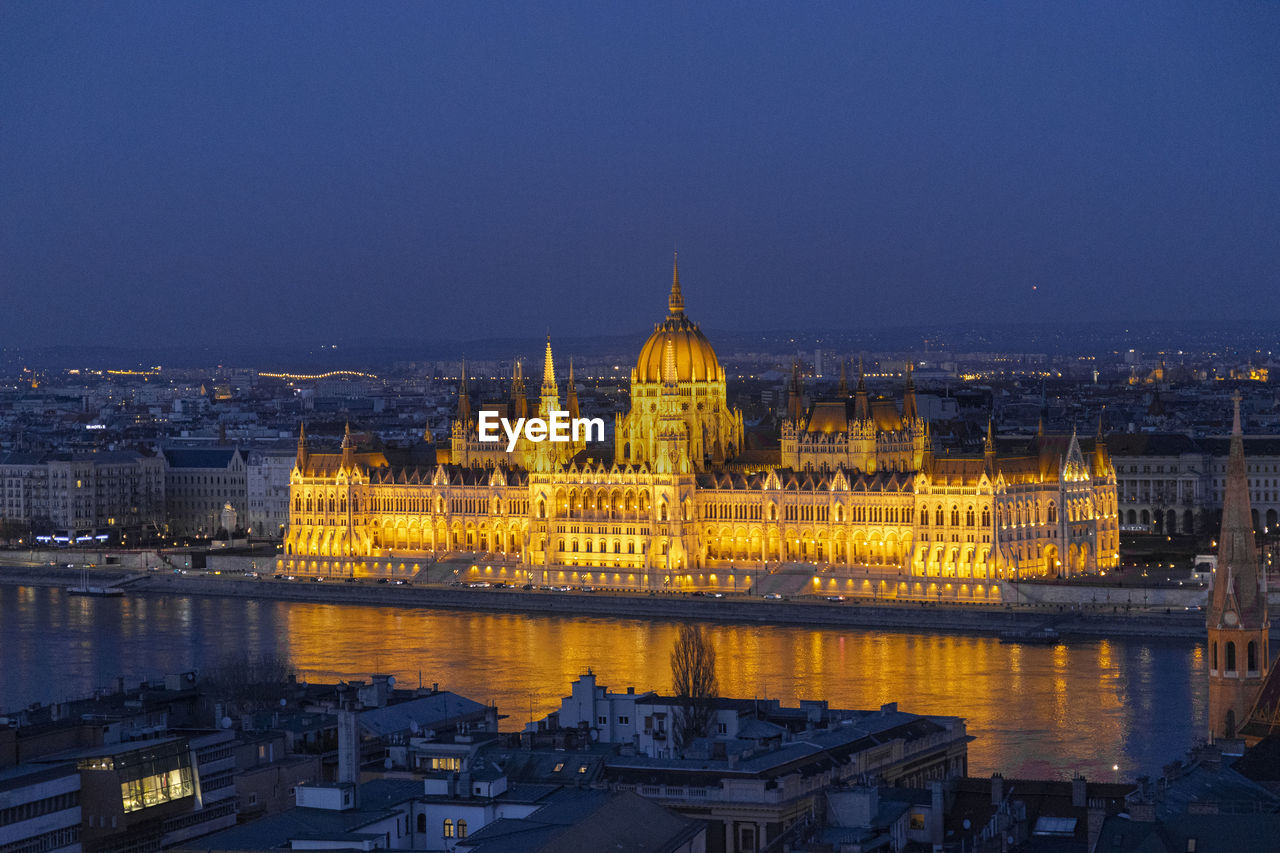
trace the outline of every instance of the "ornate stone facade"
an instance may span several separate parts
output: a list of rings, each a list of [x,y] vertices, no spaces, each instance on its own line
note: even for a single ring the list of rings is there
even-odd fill
[[[1023,442],[998,440],[990,429],[983,456],[959,457],[933,453],[927,424],[917,413],[910,374],[902,402],[871,399],[860,376],[857,389],[804,407],[795,377],[778,457],[768,464],[745,460],[743,415],[727,405],[726,376],[705,336],[686,316],[677,271],[669,297],[668,315],[645,344],[631,375],[631,409],[616,419],[613,447],[522,442],[508,455],[504,445],[477,441],[475,410],[464,378],[450,448],[435,465],[406,465],[386,453],[358,453],[348,437],[341,454],[312,454],[301,439],[292,480],[292,512],[281,568],[297,573],[378,575],[417,571],[446,555],[464,555],[510,581],[637,588],[755,589],[764,574],[808,572],[811,591],[911,597],[997,598],[1004,579],[1098,571],[1117,566],[1119,539],[1115,473],[1103,441],[1041,434]],[[533,414],[519,366],[507,402],[487,405],[512,418]],[[548,340],[538,412],[560,406],[552,350]],[[576,418],[577,402],[570,379],[566,406]]]

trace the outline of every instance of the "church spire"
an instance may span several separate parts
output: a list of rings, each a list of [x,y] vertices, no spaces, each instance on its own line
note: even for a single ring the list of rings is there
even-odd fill
[[[914,367],[912,362],[908,362],[906,366],[906,378],[902,414],[902,419],[907,425],[918,419],[918,413],[913,372]]]
[[[305,428],[305,423],[300,421],[299,434],[297,445],[296,466],[300,471],[305,471],[309,456],[306,443]]]
[[[348,469],[354,467],[354,444],[348,420],[344,428],[344,435],[341,447],[341,468]]]
[[[1044,383],[1042,380],[1042,389],[1040,415],[1037,433],[1038,438],[1046,435],[1046,425],[1048,413],[1047,400]]]
[[[858,365],[858,378],[855,396],[854,420],[861,422],[869,421],[871,417],[868,394],[865,382],[864,366],[862,356],[859,356]]]
[[[793,362],[792,380],[789,387],[788,402],[788,419],[798,425],[803,421],[804,412],[802,394],[802,387],[798,362]]]
[[[570,360],[567,391],[567,410],[571,419],[578,419],[580,415],[572,360]]]
[[[461,364],[461,377],[458,395],[458,410],[457,419],[464,424],[471,420],[471,406],[468,388],[467,367],[464,358]]]
[[[545,351],[544,362],[544,370],[541,388],[541,407],[539,415],[544,418],[549,418],[552,411],[559,409],[558,396],[558,387],[556,382],[550,335],[548,333]]]
[[[669,312],[672,316],[683,314],[684,310],[684,303],[679,280],[678,271],[678,253],[673,256],[673,282],[668,302],[669,306]]]
[[[524,381],[522,362],[517,358],[514,364],[510,395],[515,418],[528,418],[528,403],[527,392]]]
[[[1268,678],[1270,663],[1268,637],[1270,628],[1265,574],[1261,570],[1255,541],[1240,413],[1240,393],[1233,394],[1234,412],[1224,496],[1217,565],[1214,572],[1206,621],[1209,657],[1209,726],[1211,739],[1238,737]]]
[[[1223,505],[1222,523],[1219,539],[1219,552],[1209,620],[1223,617],[1228,609],[1236,608],[1239,624],[1255,628],[1267,621],[1265,577],[1261,574],[1255,542],[1246,465],[1244,455],[1240,410],[1241,397],[1238,391],[1233,395],[1234,413]]]

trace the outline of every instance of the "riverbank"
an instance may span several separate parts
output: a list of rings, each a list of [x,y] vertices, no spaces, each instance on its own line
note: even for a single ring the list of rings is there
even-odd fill
[[[1045,606],[1027,607],[941,603],[891,603],[859,600],[832,602],[819,597],[784,600],[767,600],[737,596],[714,597],[664,593],[560,592],[392,584],[290,581],[232,575],[181,574],[172,571],[140,573],[97,568],[94,580],[120,585],[131,594],[212,596],[322,603],[615,618],[785,625],[830,628],[901,630],[994,635],[1052,627],[1062,639],[1136,638],[1141,639],[1203,639],[1205,629],[1203,613],[1182,611],[1122,610],[1112,613]],[[80,571],[64,567],[0,567],[0,584],[15,585],[63,586],[80,581]]]

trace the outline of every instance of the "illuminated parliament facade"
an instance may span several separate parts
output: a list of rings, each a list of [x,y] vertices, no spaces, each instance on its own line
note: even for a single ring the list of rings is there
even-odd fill
[[[630,411],[616,416],[612,446],[521,440],[510,454],[505,443],[482,442],[464,372],[449,448],[438,450],[435,465],[398,463],[389,453],[360,451],[348,433],[339,453],[311,453],[301,433],[291,483],[290,519],[279,569],[297,574],[333,576],[410,576],[450,557],[467,561],[469,573],[485,580],[645,589],[754,589],[765,573],[805,574],[812,591],[914,597],[998,598],[1002,580],[1106,570],[1118,565],[1119,531],[1115,472],[1101,436],[1091,440],[1041,432],[1011,452],[1000,450],[990,427],[982,456],[935,454],[927,422],[918,413],[910,369],[901,400],[871,399],[860,372],[853,390],[843,380],[834,398],[803,405],[798,378],[793,378],[778,451],[766,461],[744,455],[744,417],[728,404],[726,373],[701,329],[686,316],[677,269],[673,276],[667,314],[644,345],[631,375]],[[562,400],[548,339],[539,394],[531,400],[518,364],[507,400],[482,406],[512,419],[561,410]],[[576,419],[578,408],[571,368],[562,406]]]

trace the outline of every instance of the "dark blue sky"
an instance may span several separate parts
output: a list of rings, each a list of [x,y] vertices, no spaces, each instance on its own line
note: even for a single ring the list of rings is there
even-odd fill
[[[678,245],[689,313],[706,327],[741,329],[977,320],[1276,320],[1280,303],[1280,3],[983,3],[679,4],[57,3],[0,3],[0,333],[7,343],[305,340],[410,339],[643,330],[664,313],[672,247]]]

